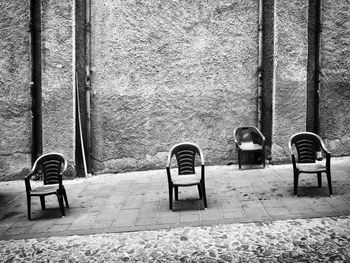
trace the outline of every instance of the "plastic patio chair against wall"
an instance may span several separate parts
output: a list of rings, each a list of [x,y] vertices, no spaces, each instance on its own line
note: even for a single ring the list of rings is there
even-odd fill
[[[169,193],[169,207],[171,211],[173,208],[173,188],[175,192],[175,200],[178,200],[178,188],[181,187],[197,186],[199,194],[199,199],[203,199],[204,207],[207,208],[206,192],[205,187],[205,164],[203,152],[199,146],[193,143],[186,142],[174,145],[169,152],[166,167],[168,181]],[[178,172],[175,176],[171,174],[171,159],[175,155],[177,162],[177,168]],[[195,167],[196,161],[196,155],[198,155],[200,159],[200,176],[196,171]]]
[[[298,183],[299,179],[299,175],[302,173],[313,173],[317,174],[318,183],[318,187],[322,187],[322,173],[326,173],[328,183],[329,193],[331,197],[332,195],[331,170],[330,164],[331,154],[326,148],[324,143],[320,137],[316,134],[309,132],[303,132],[292,135],[289,140],[288,145],[292,160],[293,167],[294,185],[294,195],[297,196]]]
[[[261,155],[261,156],[263,167],[265,167],[265,139],[264,135],[260,132],[260,130],[253,126],[244,126],[240,127],[237,127],[234,131],[234,139],[238,156],[239,169],[243,168],[242,167],[242,157],[243,153],[256,153]]]
[[[44,211],[45,207],[45,196],[52,195],[56,195],[57,197],[62,217],[65,215],[63,199],[64,199],[67,209],[69,206],[65,188],[62,181],[62,176],[67,168],[67,163],[66,159],[62,154],[56,153],[49,153],[39,157],[35,162],[30,173],[24,178],[25,182],[26,191],[27,199],[28,219],[31,220],[31,197],[36,196],[40,197],[41,206]],[[31,183],[31,177],[40,174],[42,181],[43,185],[40,186],[33,189]]]

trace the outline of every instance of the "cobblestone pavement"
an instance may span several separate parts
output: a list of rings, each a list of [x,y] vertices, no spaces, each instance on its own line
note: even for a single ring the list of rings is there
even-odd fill
[[[350,262],[350,217],[332,217],[326,218],[301,219],[253,223],[220,225],[197,227],[187,227],[162,230],[116,233],[76,236],[41,238],[0,241],[0,256],[3,262],[22,262],[26,261],[39,262]]]

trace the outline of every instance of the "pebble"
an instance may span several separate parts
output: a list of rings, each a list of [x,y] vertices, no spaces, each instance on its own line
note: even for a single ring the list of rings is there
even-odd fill
[[[233,224],[177,228],[165,230],[144,231],[121,233],[110,233],[90,235],[8,240],[0,240],[0,257],[2,262],[117,262],[350,262],[350,217],[337,217],[331,218],[299,219],[257,223]]]

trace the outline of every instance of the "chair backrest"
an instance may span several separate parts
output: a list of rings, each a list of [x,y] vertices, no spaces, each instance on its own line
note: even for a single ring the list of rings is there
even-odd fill
[[[63,172],[67,169],[67,163],[66,159],[62,154],[56,153],[49,153],[39,157],[35,162],[32,170],[36,172],[40,170],[42,174],[43,178],[43,181],[44,185],[55,184],[62,184],[62,176]]]
[[[309,132],[302,132],[292,135],[291,137],[288,144],[290,152],[293,156],[294,152],[293,147],[294,146],[297,152],[297,162],[302,163],[314,163],[317,158],[317,152],[321,151],[321,147],[323,146],[323,142],[321,138],[316,134]]]
[[[192,174],[196,173],[195,172],[195,162],[196,154],[198,154],[201,160],[201,164],[204,165],[204,158],[203,153],[200,147],[197,145],[193,143],[185,142],[186,143],[181,143],[174,146],[172,148],[169,153],[168,158],[168,163],[167,165],[169,168],[171,159],[175,154],[178,166],[178,171],[179,175]]]
[[[261,132],[260,131],[260,130],[253,126],[243,126],[235,129],[234,132],[235,142],[239,144],[243,142],[253,142],[253,143],[262,145],[265,140],[265,138]]]

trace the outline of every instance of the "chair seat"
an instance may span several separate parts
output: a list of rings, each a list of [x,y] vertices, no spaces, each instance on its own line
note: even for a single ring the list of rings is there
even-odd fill
[[[256,144],[252,142],[242,142],[240,145],[241,150],[246,151],[255,151],[262,150],[262,146],[258,144]]]
[[[55,194],[58,189],[58,185],[46,185],[38,187],[34,189],[33,189],[30,191],[31,195],[42,195]]]
[[[326,171],[326,165],[323,163],[299,163],[297,164],[297,168],[300,171],[308,173],[308,172],[311,173],[323,172]]]
[[[201,179],[200,175],[196,174],[189,174],[187,175],[180,175],[172,176],[172,181],[174,185],[183,186],[189,185],[187,186],[199,184]]]

